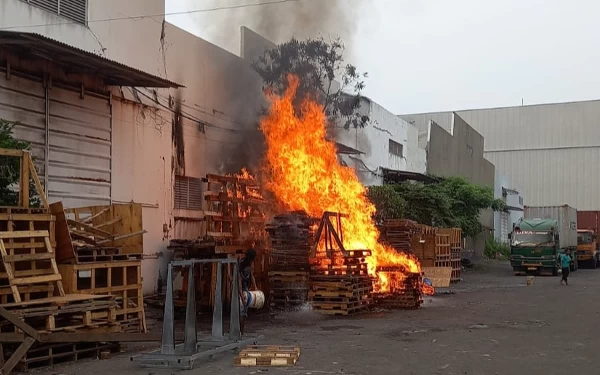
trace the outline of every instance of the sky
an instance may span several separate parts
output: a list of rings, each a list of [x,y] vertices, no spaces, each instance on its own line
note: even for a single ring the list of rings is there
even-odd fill
[[[400,114],[587,100],[600,98],[600,28],[598,22],[600,1],[592,0],[301,0],[275,4],[232,9],[207,11],[167,16],[168,21],[239,56],[240,26],[247,26],[277,43],[285,42],[292,37],[339,36],[346,45],[345,59],[361,70],[369,73],[364,94],[393,113]],[[166,13],[189,11],[272,1],[268,0],[166,0]]]

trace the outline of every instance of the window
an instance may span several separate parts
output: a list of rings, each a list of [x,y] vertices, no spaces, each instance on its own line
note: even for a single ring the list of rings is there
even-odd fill
[[[193,210],[202,210],[202,201],[203,197],[202,186],[202,179],[175,175],[174,198],[174,209]]]
[[[52,13],[76,22],[85,25],[87,24],[87,0],[21,0],[31,5],[45,10]]]
[[[403,157],[403,145],[390,139],[389,140],[389,153],[400,157]]]

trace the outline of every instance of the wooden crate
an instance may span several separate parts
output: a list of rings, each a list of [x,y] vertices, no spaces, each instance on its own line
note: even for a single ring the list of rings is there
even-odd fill
[[[79,294],[111,295],[115,296],[117,306],[114,313],[117,322],[121,323],[124,332],[146,332],[145,317],[142,289],[141,260],[128,261],[108,262],[84,264],[69,264],[59,265],[59,270],[63,278],[63,283],[66,293]]]

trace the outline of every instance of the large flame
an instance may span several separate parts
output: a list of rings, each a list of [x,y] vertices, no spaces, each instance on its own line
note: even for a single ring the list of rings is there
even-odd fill
[[[378,266],[397,266],[405,273],[420,273],[420,266],[416,258],[378,243],[379,234],[372,219],[376,207],[366,198],[366,190],[360,182],[353,169],[340,165],[334,143],[326,139],[326,118],[322,106],[308,98],[303,101],[300,114],[295,113],[293,103],[299,82],[296,76],[288,76],[289,86],[283,97],[271,97],[271,106],[268,114],[262,119],[260,127],[265,136],[267,145],[266,160],[268,172],[266,187],[290,210],[303,210],[312,217],[321,217],[324,211],[340,212],[349,216],[342,221],[344,247],[348,250],[368,249],[372,251],[372,256],[368,257],[369,273],[379,277],[377,289],[384,291],[389,290],[389,281],[385,274],[376,272]]]

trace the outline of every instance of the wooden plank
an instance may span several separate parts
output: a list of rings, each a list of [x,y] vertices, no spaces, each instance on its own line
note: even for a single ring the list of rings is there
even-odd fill
[[[20,184],[21,182],[20,191],[20,201],[22,198],[21,207],[29,208],[30,204],[30,191],[29,187],[30,177],[30,164],[29,160],[30,156],[29,152],[24,152],[23,157],[21,161],[21,169]]]
[[[57,262],[65,262],[75,258],[75,257],[71,235],[69,230],[64,209],[62,202],[55,202],[50,205],[50,212],[56,217],[55,228],[56,248],[55,253]]]
[[[27,352],[36,341],[33,337],[27,337],[21,344],[9,359],[4,365],[0,371],[0,374],[5,375],[9,375],[20,360],[24,357]]]
[[[10,149],[0,148],[0,156],[5,156],[22,157],[24,152],[23,150]]]
[[[74,220],[70,219],[67,219],[67,223],[72,226],[80,230],[82,230],[104,238],[110,238],[112,239],[114,237],[112,233],[96,228],[94,226]]]
[[[10,286],[15,302],[19,303],[21,300],[20,294],[17,287],[13,284],[14,279],[14,275],[12,265],[8,264],[3,261],[3,265],[8,278]],[[0,253],[3,259],[8,255],[2,239],[0,239]]]
[[[39,179],[32,159],[28,153],[28,158],[30,166],[31,173],[31,177],[33,178],[37,191],[44,208],[49,209],[49,205],[48,203],[46,194],[43,188]]]
[[[85,223],[93,222],[94,219],[110,211],[111,207],[109,206],[92,215],[86,218],[81,220],[80,222]]]
[[[12,280],[12,284],[17,286],[20,285],[32,284],[47,283],[52,282],[61,281],[62,279],[60,274],[51,274],[47,275],[23,278],[16,278]],[[64,290],[62,294],[64,296]]]
[[[132,237],[140,236],[148,232],[146,230],[142,230],[137,232],[136,232],[118,236],[115,237],[111,240],[105,240],[97,241],[98,246],[99,245],[106,244],[111,242],[115,242]],[[114,245],[117,247],[119,246]]]
[[[8,239],[12,238],[15,239],[19,238],[42,237],[49,237],[49,232],[46,230],[40,230],[38,231],[24,231],[4,232],[0,232],[0,239]]]
[[[0,213],[0,221],[9,221],[7,220],[16,221],[54,221],[55,219],[52,214],[45,214],[15,213]]]
[[[54,259],[54,254],[50,253],[33,253],[35,254],[31,254],[9,255],[5,257],[4,256],[4,261],[7,262],[15,262],[33,260],[41,260]]]
[[[113,219],[99,224],[95,225],[96,228],[101,228],[103,227],[112,225],[121,221],[122,219],[121,217],[117,217]]]
[[[62,283],[62,279],[58,269],[57,264],[55,258],[51,258],[50,260],[51,264],[51,267],[55,275],[56,275],[60,278],[56,282],[58,290],[60,296],[65,296],[65,292]],[[46,237],[45,240],[47,251],[48,253],[52,254],[53,250],[48,237]]]

